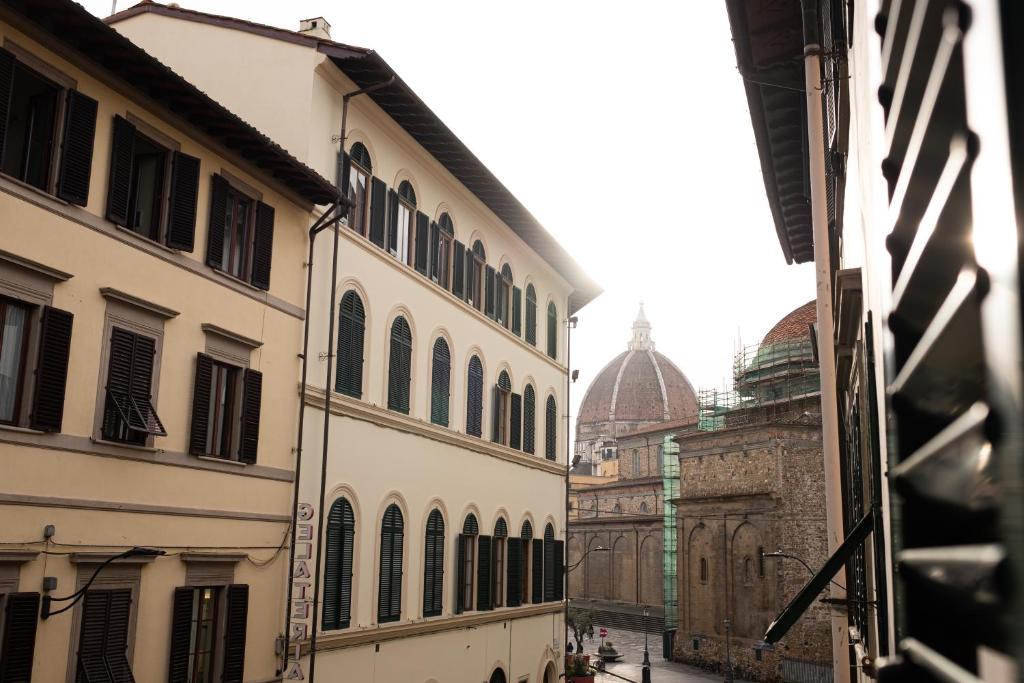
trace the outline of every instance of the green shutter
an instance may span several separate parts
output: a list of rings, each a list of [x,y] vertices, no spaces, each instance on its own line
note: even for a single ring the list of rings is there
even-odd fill
[[[408,415],[410,409],[411,356],[412,348],[411,330],[405,318],[400,316],[394,321],[391,331],[389,365],[388,394],[388,409]]]
[[[527,342],[536,346],[536,327],[537,305],[536,292],[533,284],[528,284],[526,292],[525,338]]]
[[[535,427],[536,419],[535,392],[532,385],[527,385],[524,390],[523,397],[522,446],[523,451],[530,454],[535,454]]]
[[[517,450],[521,448],[522,420],[522,396],[518,394],[512,393],[510,397],[510,423],[509,446]]]
[[[520,538],[512,537],[507,540],[507,569],[506,573],[507,607],[516,607],[522,604],[522,542]]]
[[[511,330],[515,335],[520,336],[522,332],[522,289],[513,286],[512,295]]]
[[[361,398],[364,353],[365,311],[360,296],[353,290],[349,290],[343,296],[340,308],[339,325],[336,355],[337,359],[336,384],[336,391],[355,398]]]
[[[553,396],[549,396],[546,401],[545,416],[545,457],[549,460],[556,461],[557,437],[557,410],[555,400]]]
[[[323,607],[322,620],[324,630],[346,629],[350,625],[352,585],[354,518],[352,507],[346,499],[340,498],[333,503],[329,511],[325,547]]]
[[[450,352],[446,341],[442,338],[438,338],[434,345],[432,359],[431,382],[431,423],[447,427],[449,422],[450,381],[451,365]]]
[[[477,610],[493,610],[493,603],[491,591],[492,579],[491,575],[492,569],[492,555],[493,545],[491,536],[482,535],[478,536],[477,569]]]

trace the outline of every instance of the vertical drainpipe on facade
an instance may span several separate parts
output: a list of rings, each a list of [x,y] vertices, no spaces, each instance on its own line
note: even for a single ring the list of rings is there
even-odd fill
[[[816,286],[817,341],[821,382],[822,424],[828,552],[832,555],[844,539],[839,457],[838,414],[834,346],[834,336],[829,229],[827,211],[821,68],[821,47],[819,38],[817,0],[801,0],[802,7],[808,147]],[[830,607],[834,678],[839,683],[850,681],[850,656],[847,618],[836,606],[846,601],[846,592],[835,582],[830,582],[830,596],[836,602]]]
[[[568,611],[569,599],[569,564],[568,560],[569,546],[568,527],[569,509],[570,469],[572,461],[571,452],[570,425],[571,416],[570,401],[571,370],[570,366],[571,354],[571,331],[576,323],[575,317],[571,315],[570,301],[572,295],[567,303],[566,309],[570,314],[566,321],[566,366],[565,370],[566,382],[565,408],[566,412],[566,434],[565,497],[563,524],[564,543],[563,554],[563,626],[562,643],[559,649],[559,653],[569,641]]]

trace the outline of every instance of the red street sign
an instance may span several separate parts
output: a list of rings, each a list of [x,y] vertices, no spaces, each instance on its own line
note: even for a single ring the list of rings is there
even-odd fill
[[[599,630],[599,636],[602,638],[606,637],[608,634],[607,628],[601,627]]]

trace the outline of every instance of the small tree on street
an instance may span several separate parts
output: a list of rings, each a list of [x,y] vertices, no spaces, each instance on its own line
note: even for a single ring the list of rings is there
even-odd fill
[[[572,631],[574,640],[576,641],[576,653],[582,653],[583,649],[582,644],[584,637],[593,639],[594,633],[593,612],[590,610],[585,610],[577,608],[570,608],[568,612],[568,624]]]

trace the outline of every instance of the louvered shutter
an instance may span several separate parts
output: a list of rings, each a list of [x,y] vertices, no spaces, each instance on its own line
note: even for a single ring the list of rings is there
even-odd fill
[[[70,203],[85,206],[88,201],[98,102],[76,90],[67,90],[65,117],[57,184],[57,196]]]
[[[472,356],[469,366],[467,386],[468,390],[467,403],[467,433],[477,437],[482,436],[482,413],[483,375],[482,366],[477,356]]]
[[[523,414],[522,439],[523,451],[530,454],[535,454],[535,428],[536,420],[535,413],[536,409],[535,404],[535,392],[532,385],[527,385],[524,391],[523,398]]]
[[[194,249],[200,169],[200,159],[175,150],[172,157],[171,179],[167,233],[167,245],[172,248],[191,253]]]
[[[557,312],[553,304],[550,304],[548,308],[547,319],[547,355],[553,359],[557,357],[557,334],[558,330],[557,317]]]
[[[435,510],[429,514],[425,540],[423,611],[423,617],[439,616],[441,612],[443,589],[443,559],[444,537],[444,522],[439,511]]]
[[[392,569],[390,603],[390,614],[395,621],[401,617],[401,600],[403,573],[404,528],[401,516],[396,507],[397,522],[392,545],[392,558],[391,565]]]
[[[473,305],[479,310],[481,307],[481,301],[473,301],[475,285],[475,277],[476,265],[472,249],[467,247],[465,254],[465,277],[464,300]]]
[[[389,189],[387,195],[387,249],[393,254],[398,254],[398,220],[399,198],[398,194],[393,189]]]
[[[492,580],[492,557],[493,545],[491,536],[482,535],[478,537],[477,566],[477,587],[476,606],[477,610],[492,610],[493,606],[491,590]]]
[[[521,448],[522,410],[522,396],[513,392],[510,396],[510,423],[509,446],[517,450]]]
[[[129,396],[132,385],[132,362],[136,335],[116,327],[112,329],[109,351],[108,370],[106,388],[108,396],[105,405],[102,429],[105,438],[111,438],[116,435],[122,419],[115,403],[114,396],[118,399]]]
[[[425,276],[428,275],[430,221],[428,216],[421,212],[416,212],[416,219],[415,237],[414,254],[414,266],[415,270]]]
[[[16,60],[13,54],[0,48],[0,164],[3,160],[13,87],[14,75]]]
[[[451,365],[450,351],[446,342],[443,338],[438,338],[435,342],[433,351],[431,381],[431,422],[443,426],[449,426],[450,377]]]
[[[134,683],[134,679],[130,664],[127,658],[128,634],[131,611],[131,591],[127,589],[109,590],[109,601],[106,638],[104,650],[104,659],[110,675],[110,683]]]
[[[564,548],[564,543],[561,539],[553,542],[554,550],[554,600],[559,601],[564,600],[564,569],[565,565]]]
[[[500,272],[495,272],[494,277],[494,281],[495,319],[501,324],[506,325],[509,312],[507,309],[508,303],[504,295],[504,278]]]
[[[239,456],[240,461],[249,464],[255,464],[257,460],[261,408],[262,374],[258,371],[246,369],[243,376],[243,395],[241,425],[241,434]]]
[[[207,445],[209,430],[210,399],[213,373],[213,359],[206,354],[198,353],[196,360],[193,395],[189,452],[193,455],[201,456],[208,453]]]
[[[511,330],[516,336],[521,336],[522,332],[522,290],[517,287],[513,287],[512,292]]]
[[[439,281],[439,256],[440,228],[436,222],[431,222],[429,232],[430,236],[429,241],[429,261],[430,265],[429,274],[430,278],[435,282]]]
[[[343,519],[343,526],[344,532],[342,549],[341,580],[341,596],[340,621],[339,628],[345,628],[349,626],[351,618],[351,604],[353,589],[354,565],[354,514],[350,505],[346,502]]]
[[[115,115],[111,135],[111,154],[108,187],[106,217],[117,225],[127,226],[129,222],[129,211],[136,130],[135,126],[123,117]]]
[[[452,294],[461,299],[465,300],[465,261],[466,251],[464,245],[458,241],[454,241],[452,252]]]
[[[369,233],[370,241],[381,248],[385,248],[385,238],[387,188],[383,180],[372,176],[371,181],[370,228]]]
[[[405,414],[409,413],[410,399],[409,395],[411,376],[411,333],[405,318],[398,317],[392,326],[390,345],[388,398],[388,408]]]
[[[25,592],[7,595],[2,634],[0,642],[0,683],[31,683],[40,601],[39,593]]]
[[[401,611],[402,566],[403,562],[404,530],[402,515],[397,506],[391,505],[385,512],[381,533],[380,582],[378,601],[378,622],[382,623],[399,620]]]
[[[151,390],[153,373],[155,362],[155,339],[141,335],[134,335],[134,352],[132,360],[131,383],[131,394],[143,416],[149,423],[148,407],[151,402],[152,396]]]
[[[247,620],[249,597],[249,586],[244,584],[235,584],[227,586],[223,663],[221,683],[242,683],[244,675],[245,652],[247,631]]]
[[[536,604],[544,601],[543,593],[544,583],[544,544],[542,540],[535,538],[532,542],[531,554],[532,566],[532,575],[531,602]]]
[[[491,266],[487,265],[484,269],[484,313],[491,319],[495,319],[495,271]]]
[[[492,399],[491,403],[492,409],[492,442],[499,442],[499,430],[500,416],[499,409],[500,395],[499,388],[496,384],[492,389]]]
[[[536,325],[537,309],[536,294],[533,285],[528,285],[526,293],[526,304],[525,337],[527,342],[536,346]]]
[[[325,553],[324,576],[323,629],[330,630],[347,628],[350,624],[353,562],[354,515],[351,505],[343,498],[334,502],[329,512]]]
[[[227,207],[229,184],[220,174],[213,174],[211,182],[210,211],[208,226],[206,261],[208,265],[218,269],[223,269],[223,254],[225,231],[227,216]]]
[[[549,460],[556,461],[557,437],[557,411],[554,398],[549,396],[546,403],[545,418],[545,457]]]
[[[59,432],[61,428],[66,389],[67,373],[73,322],[73,313],[46,306],[42,310],[40,329],[40,334],[33,400],[29,423],[33,429],[51,432]]]
[[[340,309],[337,354],[338,363],[335,388],[339,392],[357,398],[361,398],[364,351],[365,313],[361,299],[355,291],[350,290],[343,296]]]
[[[506,573],[507,603],[507,607],[516,607],[522,604],[522,542],[520,538],[512,537],[507,540],[507,569]]]
[[[389,612],[392,570],[393,546],[394,539],[388,528],[388,519],[391,508],[386,511],[382,526],[379,565],[378,614],[378,622],[382,623],[390,621]]]
[[[257,202],[255,217],[255,227],[251,283],[256,287],[263,290],[269,290],[271,274],[275,212],[274,208],[262,202]]]
[[[544,575],[543,592],[543,601],[548,602],[554,600],[555,572],[555,550],[553,529],[549,523],[545,530],[543,542],[543,571]]]
[[[169,650],[168,683],[190,683],[190,675],[189,666],[191,639],[192,616],[194,597],[194,589],[190,587],[177,587],[174,592]]]
[[[111,681],[105,664],[105,640],[108,628],[109,590],[91,590],[86,592],[83,603],[77,655],[77,674],[76,681],[86,683]]]
[[[466,610],[467,606],[464,603],[464,596],[463,587],[465,584],[465,562],[467,550],[469,552],[468,541],[469,537],[460,534],[457,541],[456,574],[457,580],[455,589],[456,599],[455,613],[459,614]]]

